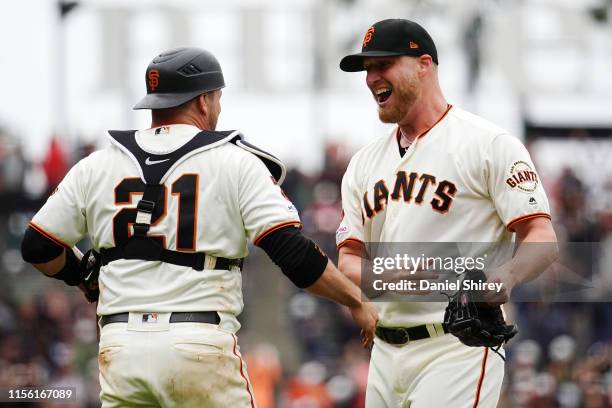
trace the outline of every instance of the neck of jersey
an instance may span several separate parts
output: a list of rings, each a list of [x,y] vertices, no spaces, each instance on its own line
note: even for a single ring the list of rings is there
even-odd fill
[[[428,129],[419,135],[415,138],[411,140],[406,137],[398,126],[396,137],[397,142],[400,156],[403,157],[412,144],[419,138],[424,136],[434,127],[445,117],[452,107],[452,104],[447,104],[447,108],[437,121]]]

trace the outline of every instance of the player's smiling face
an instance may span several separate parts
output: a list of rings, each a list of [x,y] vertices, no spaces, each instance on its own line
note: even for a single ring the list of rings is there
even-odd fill
[[[411,109],[420,96],[420,82],[417,74],[418,64],[416,58],[402,56],[404,57],[373,57],[364,59],[364,66],[367,72],[366,82],[378,106],[379,119],[385,123],[400,123]]]

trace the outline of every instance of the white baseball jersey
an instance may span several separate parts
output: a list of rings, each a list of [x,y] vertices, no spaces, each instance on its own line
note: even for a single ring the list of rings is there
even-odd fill
[[[225,143],[194,155],[179,163],[166,178],[163,210],[153,217],[148,235],[161,240],[167,249],[191,252],[204,252],[209,255],[233,259],[247,257],[247,239],[256,242],[272,230],[283,225],[300,225],[299,217],[295,208],[283,194],[266,167],[258,157],[230,143]],[[116,246],[116,239],[132,234],[130,218],[135,216],[135,208],[145,189],[135,163],[114,144],[104,149],[95,152],[75,165],[31,222],[32,226],[66,247],[71,247],[88,234],[95,250]],[[197,311],[219,311],[221,318],[221,327],[234,332],[240,327],[235,317],[243,309],[241,273],[238,269],[197,271],[191,268],[155,261],[119,259],[102,267],[99,279],[101,289],[98,310],[99,315],[141,311],[164,312]],[[136,132],[136,141],[145,151],[155,154],[165,154],[176,150],[193,138],[200,130],[190,125],[173,125]],[[156,166],[155,161],[148,161],[147,165]]]
[[[518,221],[541,216],[550,218],[547,198],[528,152],[521,142],[506,131],[479,117],[453,106],[428,132],[415,140],[402,157],[398,147],[398,129],[364,147],[352,159],[342,181],[342,203],[344,215],[336,237],[338,248],[351,240],[362,242],[492,242],[510,241],[513,235],[512,228]],[[446,303],[434,302],[376,302],[380,312],[380,325],[390,327],[409,327],[426,323],[442,322]]]

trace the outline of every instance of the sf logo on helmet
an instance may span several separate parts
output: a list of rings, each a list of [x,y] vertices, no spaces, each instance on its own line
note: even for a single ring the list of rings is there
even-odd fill
[[[148,83],[150,91],[155,91],[159,84],[159,71],[155,69],[153,69],[148,72]]]

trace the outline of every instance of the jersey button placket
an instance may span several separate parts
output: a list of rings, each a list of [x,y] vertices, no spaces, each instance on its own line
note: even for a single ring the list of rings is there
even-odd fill
[[[398,172],[405,168],[409,160],[415,152],[416,146],[418,142],[418,137],[409,147],[401,158],[394,170],[392,176],[392,180]],[[400,216],[396,213],[401,210],[402,206],[394,205],[400,201],[395,201],[388,197],[387,202],[387,216],[390,220]]]

